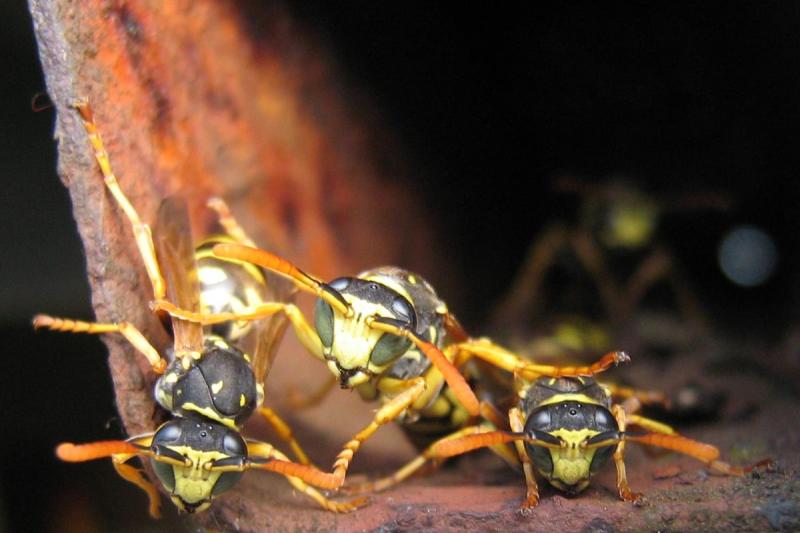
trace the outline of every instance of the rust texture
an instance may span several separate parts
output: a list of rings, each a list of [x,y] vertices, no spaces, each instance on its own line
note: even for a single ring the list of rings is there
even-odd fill
[[[361,99],[359,118],[349,105],[359,97],[342,85],[330,58],[297,28],[281,4],[196,1],[163,2],[30,1],[49,93],[57,109],[56,137],[59,142],[59,174],[71,193],[75,217],[84,243],[97,320],[132,320],[160,347],[168,342],[148,309],[149,287],[126,222],[106,193],[84,132],[69,102],[77,98],[89,99],[120,183],[145,221],[152,221],[162,198],[179,193],[191,199],[194,226],[201,235],[213,218],[202,206],[210,195],[222,195],[259,244],[288,257],[311,272],[327,277],[382,263],[402,262],[427,271],[434,265],[424,218],[403,188],[401,170],[387,164],[391,142],[381,144]],[[111,366],[120,411],[127,429],[133,433],[152,428],[151,377],[142,361],[111,338]]]
[[[362,94],[346,86],[331,57],[293,21],[281,2],[149,1],[110,1],[30,0],[30,6],[48,90],[55,107],[60,177],[72,196],[73,211],[84,246],[97,321],[131,321],[159,350],[169,346],[169,338],[147,305],[153,296],[127,222],[105,189],[84,130],[71,104],[78,97],[89,100],[121,186],[146,222],[152,222],[162,199],[175,193],[189,198],[193,228],[199,236],[208,231],[214,218],[204,205],[208,196],[224,196],[242,224],[260,245],[276,252],[326,279],[384,263],[401,263],[436,278],[431,225],[407,188],[405,171],[395,159],[393,139],[379,133],[378,121]],[[155,377],[143,358],[116,336],[105,336],[118,410],[129,435],[151,431],[163,417],[151,397]],[[298,360],[310,368],[318,364],[304,355]]]

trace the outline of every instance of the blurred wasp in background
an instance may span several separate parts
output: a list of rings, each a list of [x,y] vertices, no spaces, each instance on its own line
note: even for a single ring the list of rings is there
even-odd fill
[[[484,360],[494,368],[530,377],[540,376],[591,375],[628,359],[623,352],[610,352],[593,364],[579,367],[556,367],[532,363],[496,346],[488,339],[471,339],[429,284],[417,274],[395,267],[381,267],[363,272],[354,277],[342,277],[326,283],[304,272],[286,260],[268,252],[239,244],[220,244],[213,248],[214,255],[225,259],[249,262],[289,278],[299,289],[317,295],[313,328],[294,303],[268,302],[237,313],[221,313],[215,316],[193,313],[166,301],[156,301],[154,307],[168,312],[177,318],[209,324],[233,320],[260,319],[280,312],[288,317],[299,339],[308,351],[326,364],[342,389],[355,389],[366,400],[378,400],[381,405],[371,423],[347,442],[337,457],[326,485],[315,483],[319,487],[338,489],[343,485],[353,454],[383,425],[396,419],[415,440],[426,443],[465,425],[473,417],[496,418],[489,403],[481,403],[465,377],[465,362],[471,359]],[[321,393],[314,396],[312,403],[321,399]]]
[[[673,293],[678,309],[690,326],[699,332],[707,330],[707,320],[687,281],[681,275],[677,263],[668,248],[657,241],[657,232],[662,217],[666,214],[702,210],[729,210],[732,202],[720,193],[696,192],[674,197],[657,197],[646,193],[628,182],[618,179],[600,184],[562,176],[555,181],[555,191],[562,193],[577,194],[581,200],[578,221],[573,225],[558,223],[550,226],[532,243],[516,277],[489,320],[495,328],[500,329],[543,314],[552,298],[548,299],[544,287],[546,274],[557,264],[572,264],[575,260],[595,286],[603,307],[603,318],[616,326],[627,325],[642,299],[655,284],[665,281]],[[624,281],[620,281],[616,272],[633,269]],[[571,310],[583,314],[585,309]],[[569,284],[575,286],[574,279]]]
[[[119,475],[148,493],[151,516],[159,516],[159,492],[140,470],[128,464],[133,457],[148,458],[159,481],[180,511],[197,512],[209,507],[212,500],[233,487],[245,470],[256,469],[275,472],[285,476],[293,487],[313,499],[324,509],[343,513],[355,509],[365,501],[333,502],[308,485],[322,474],[311,465],[284,422],[272,410],[261,406],[264,398],[264,381],[288,321],[279,316],[251,323],[230,322],[205,331],[199,323],[172,318],[171,325],[174,343],[167,362],[134,325],[127,322],[106,323],[86,322],[40,315],[34,318],[34,327],[77,333],[121,333],[160,376],[155,386],[155,400],[173,416],[154,432],[121,440],[81,444],[63,443],[57,447],[57,456],[64,461],[79,462],[109,457]],[[75,106],[82,119],[106,185],[130,223],[156,300],[167,298],[185,308],[201,314],[243,308],[269,299],[288,299],[293,291],[265,284],[264,273],[252,265],[214,258],[208,251],[219,242],[251,242],[219,199],[209,202],[229,235],[210,239],[194,249],[186,204],[174,197],[164,200],[159,210],[154,236],[121,190],[87,102],[77,102]],[[288,441],[301,463],[294,462],[270,444],[241,437],[241,426],[256,409],[271,423],[281,437]],[[249,337],[255,342],[252,358],[238,346]]]

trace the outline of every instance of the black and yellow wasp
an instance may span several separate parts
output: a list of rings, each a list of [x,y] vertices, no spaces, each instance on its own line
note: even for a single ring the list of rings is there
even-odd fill
[[[642,495],[631,490],[628,484],[624,459],[626,442],[634,442],[679,452],[699,460],[715,471],[726,475],[742,476],[757,467],[767,465],[770,461],[766,460],[747,467],[737,467],[719,460],[720,451],[715,446],[693,440],[679,434],[671,426],[636,414],[641,404],[638,397],[647,398],[649,393],[626,390],[618,392],[627,400],[615,404],[613,390],[590,377],[541,377],[531,382],[521,381],[518,405],[510,409],[508,417],[511,431],[477,428],[469,434],[439,440],[428,448],[416,461],[440,460],[484,447],[492,447],[513,441],[523,467],[527,488],[527,496],[520,510],[528,513],[538,504],[539,496],[535,473],[543,477],[553,486],[571,496],[577,495],[589,486],[591,478],[612,459],[616,467],[618,494],[623,501],[638,502]],[[636,427],[644,431],[640,433],[631,433],[628,427]]]
[[[34,327],[77,333],[120,333],[145,357],[159,377],[155,387],[155,399],[173,416],[154,432],[122,440],[81,444],[63,443],[56,449],[59,459],[76,462],[110,457],[119,475],[144,490],[149,495],[151,516],[159,516],[159,492],[140,470],[127,463],[134,457],[148,458],[161,485],[181,511],[196,512],[206,509],[213,499],[231,488],[246,470],[257,469],[282,473],[294,488],[315,500],[322,508],[339,513],[353,510],[364,501],[333,502],[308,485],[323,474],[311,466],[285,425],[272,410],[261,406],[264,394],[263,383],[287,323],[283,317],[251,323],[227,323],[205,332],[200,324],[172,318],[171,323],[174,344],[167,361],[133,325],[127,322],[107,323],[84,322],[39,315],[34,320]],[[282,299],[289,295],[266,285],[263,272],[251,265],[222,260],[208,253],[217,242],[251,242],[218,199],[210,204],[231,236],[209,240],[194,250],[185,203],[171,197],[164,201],[159,211],[155,234],[142,222],[117,182],[87,102],[76,103],[109,191],[130,222],[156,299],[166,298],[198,313],[232,311],[261,303],[265,298]],[[292,446],[301,463],[294,463],[269,443],[243,438],[239,429],[257,408]],[[255,343],[252,358],[239,347],[249,338]]]
[[[394,420],[400,421],[407,431],[428,441],[466,426],[471,418],[478,416],[492,417],[491,406],[478,400],[461,371],[470,359],[486,360],[494,367],[532,379],[538,376],[590,375],[628,358],[622,352],[611,352],[593,365],[582,367],[559,367],[536,365],[498,347],[486,339],[471,339],[427,282],[417,274],[395,267],[381,267],[363,272],[354,277],[342,277],[326,283],[302,271],[288,261],[263,250],[239,244],[220,244],[213,248],[214,256],[248,262],[289,278],[300,289],[318,296],[312,327],[294,303],[268,302],[238,313],[221,313],[215,316],[190,312],[168,301],[157,301],[154,306],[184,320],[193,320],[206,324],[232,320],[260,319],[280,312],[287,316],[301,342],[309,352],[326,364],[343,389],[356,389],[365,400],[378,400],[381,405],[371,423],[353,437],[338,455],[325,485],[314,483],[321,487],[335,489],[343,485],[352,456],[380,426]]]

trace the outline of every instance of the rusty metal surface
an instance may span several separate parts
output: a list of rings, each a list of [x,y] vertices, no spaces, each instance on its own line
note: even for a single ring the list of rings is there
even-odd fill
[[[325,277],[400,258],[424,271],[435,265],[425,219],[403,188],[401,169],[391,166],[390,139],[381,147],[366,104],[352,108],[357,93],[344,87],[330,58],[295,26],[281,3],[243,4],[232,2],[85,2],[32,0],[30,4],[49,94],[57,110],[56,138],[59,142],[59,173],[70,192],[74,213],[84,245],[97,320],[132,320],[160,348],[168,342],[148,307],[148,286],[126,221],[106,193],[82,127],[69,105],[76,97],[89,99],[121,185],[146,222],[152,221],[161,199],[172,194],[184,194],[191,201],[195,229],[202,235],[212,218],[201,206],[210,195],[223,195],[259,244],[287,256],[311,272]],[[110,338],[110,362],[119,408],[127,429],[133,434],[152,428],[153,407],[149,387],[153,377],[142,360]]]
[[[325,279],[383,263],[402,263],[433,276],[436,264],[431,225],[404,184],[406,171],[396,159],[392,137],[383,135],[368,100],[344,82],[331,57],[293,21],[282,2],[250,3],[199,1],[162,2],[142,0],[124,2],[52,0],[29,1],[49,95],[55,107],[60,177],[69,191],[84,251],[97,321],[132,321],[159,350],[169,346],[169,337],[148,306],[152,295],[128,223],[105,189],[83,128],[70,104],[79,97],[89,100],[120,184],[144,220],[152,223],[161,200],[176,193],[189,199],[193,228],[199,236],[208,231],[214,216],[203,206],[209,195],[222,195],[245,227],[259,244],[285,256]],[[122,422],[129,435],[151,431],[164,415],[157,410],[151,395],[155,377],[143,358],[116,336],[107,336],[108,360]],[[317,364],[304,356],[302,368]]]

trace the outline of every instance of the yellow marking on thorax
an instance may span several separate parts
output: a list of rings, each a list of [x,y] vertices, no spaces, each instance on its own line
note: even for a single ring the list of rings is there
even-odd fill
[[[224,385],[224,381],[221,380],[211,385],[211,390],[213,394],[218,394],[222,389]]]
[[[554,404],[562,402],[573,401],[595,405],[602,405],[600,402],[586,395],[578,393],[565,393],[561,394],[556,394],[549,398],[540,402],[536,407]]]
[[[179,406],[183,410],[196,412],[206,417],[225,425],[231,429],[238,430],[238,429],[233,419],[219,416],[217,412],[210,408],[202,408],[191,402],[185,402]]]

